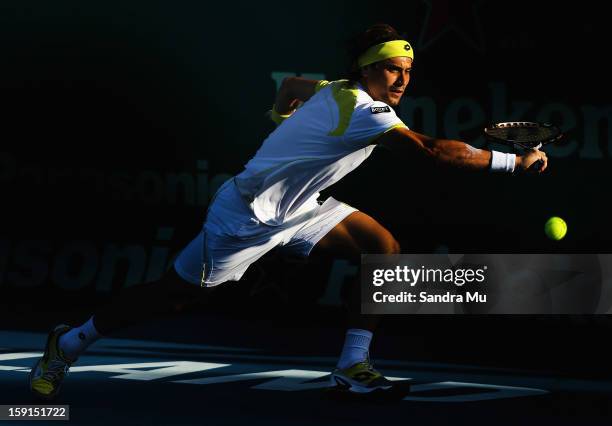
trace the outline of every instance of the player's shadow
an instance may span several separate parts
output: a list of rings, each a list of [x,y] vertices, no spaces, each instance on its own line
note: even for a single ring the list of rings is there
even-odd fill
[[[362,404],[366,403],[373,404],[394,404],[401,401],[410,394],[410,380],[393,381],[393,387],[389,390],[377,390],[367,393],[360,393],[350,392],[342,388],[335,387],[326,389],[322,394],[324,399],[345,404]]]

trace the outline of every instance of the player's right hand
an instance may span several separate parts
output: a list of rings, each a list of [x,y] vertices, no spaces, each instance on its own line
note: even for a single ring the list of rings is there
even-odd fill
[[[537,150],[532,150],[521,156],[519,161],[517,161],[517,168],[519,172],[538,173],[542,173],[547,167],[548,160],[546,154],[542,151]]]

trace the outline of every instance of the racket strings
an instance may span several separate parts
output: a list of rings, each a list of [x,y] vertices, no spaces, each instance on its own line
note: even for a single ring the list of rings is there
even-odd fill
[[[511,142],[514,142],[534,146],[538,145],[539,143],[555,139],[559,135],[559,131],[556,128],[546,127],[535,125],[513,125],[511,126],[507,126],[493,127],[486,130],[486,133],[493,137]]]

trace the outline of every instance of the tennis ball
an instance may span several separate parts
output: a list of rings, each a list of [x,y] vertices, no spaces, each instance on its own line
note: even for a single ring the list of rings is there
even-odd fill
[[[550,239],[558,241],[562,239],[566,235],[567,229],[567,224],[562,218],[558,217],[551,217],[546,221],[544,229],[545,233]]]

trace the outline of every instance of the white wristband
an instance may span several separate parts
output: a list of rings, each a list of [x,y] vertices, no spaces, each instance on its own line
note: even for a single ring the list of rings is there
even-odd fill
[[[500,172],[513,173],[514,171],[516,160],[516,154],[508,154],[496,151],[491,151],[492,156],[491,161],[491,166],[490,170],[493,172]]]

